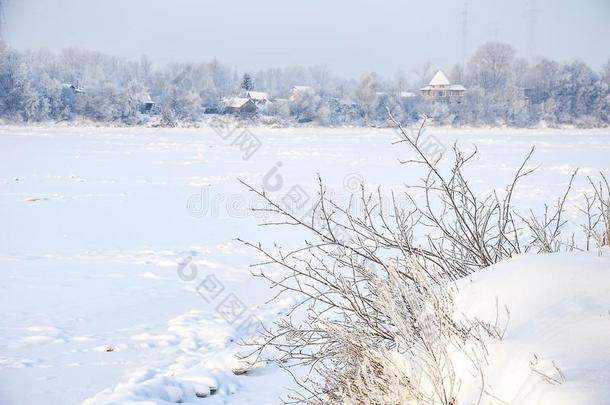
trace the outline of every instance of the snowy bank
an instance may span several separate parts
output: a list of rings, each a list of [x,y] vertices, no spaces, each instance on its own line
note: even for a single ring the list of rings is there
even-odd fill
[[[480,404],[524,404],[548,405],[610,404],[610,279],[610,257],[606,251],[602,257],[592,253],[569,253],[542,255],[524,255],[502,262],[460,281],[455,299],[456,307],[467,315],[493,324],[498,315],[498,325],[506,329],[503,339],[487,341],[488,363],[483,368],[486,387]],[[209,361],[195,362],[184,370],[184,379],[177,376],[175,367],[162,374],[150,369],[131,375],[128,380],[85,401],[86,405],[142,402],[153,404],[186,403],[250,403],[241,396],[235,396],[235,390],[245,389],[256,396],[260,404],[280,403],[279,395],[286,393],[271,382],[286,377],[278,368],[267,368],[259,378],[246,375],[229,377],[231,364],[225,356],[225,373],[222,377],[217,371],[223,369],[217,361],[211,371]],[[472,364],[455,362],[456,372],[461,384],[458,404],[478,403],[481,392],[480,376],[472,374]],[[505,306],[509,309],[510,315],[505,312]]]
[[[610,257],[607,251],[602,256],[592,253],[566,253],[546,255],[524,255],[499,263],[460,282],[455,304],[468,315],[493,324],[498,312],[500,325],[506,324],[507,315],[504,306],[510,310],[506,332],[503,341],[492,341],[487,346],[489,364],[484,367],[486,385],[490,387],[482,403],[555,405],[566,404],[610,404]],[[457,403],[477,403],[480,381],[474,379],[461,392],[466,395]],[[499,304],[499,311],[496,310],[496,297]]]

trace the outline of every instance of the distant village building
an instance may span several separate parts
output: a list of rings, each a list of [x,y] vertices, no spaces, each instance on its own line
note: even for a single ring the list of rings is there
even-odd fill
[[[144,102],[141,107],[141,112],[147,114],[148,114],[152,113],[157,103],[151,100],[148,100]]]
[[[63,86],[64,88],[72,90],[75,93],[84,93],[84,89],[78,86],[71,83],[64,83]]]
[[[226,103],[224,111],[225,114],[255,115],[257,111],[257,105],[252,99],[248,98],[235,97],[228,100]]]
[[[204,112],[204,114],[219,114],[223,111],[216,105],[209,105],[207,106],[203,106]]]
[[[411,99],[416,97],[416,95],[414,92],[406,91],[400,91],[398,95],[399,98],[404,100],[405,99]]]
[[[295,102],[296,102],[307,96],[311,96],[315,95],[315,91],[312,87],[300,85],[301,86],[293,86],[290,92],[289,99],[290,101]]]
[[[419,89],[423,99],[430,102],[458,103],[462,101],[466,90],[465,87],[459,84],[451,84],[443,72],[438,70],[428,85],[420,89]]]
[[[248,98],[252,100],[258,105],[264,105],[270,102],[270,98],[268,94],[269,93],[264,92],[254,91],[247,91],[246,94],[246,98]]]

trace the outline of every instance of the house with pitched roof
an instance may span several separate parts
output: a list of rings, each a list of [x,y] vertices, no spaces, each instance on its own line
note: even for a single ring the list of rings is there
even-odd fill
[[[257,106],[255,102],[249,98],[235,97],[225,101],[224,115],[225,114],[254,115],[257,111]]]
[[[252,100],[258,105],[262,105],[266,104],[271,101],[270,100],[269,94],[265,92],[255,91],[247,91],[244,98],[248,98]]]
[[[433,77],[429,84],[419,89],[421,95],[424,100],[430,102],[460,103],[463,99],[466,88],[459,84],[451,84],[445,74],[439,70]]]

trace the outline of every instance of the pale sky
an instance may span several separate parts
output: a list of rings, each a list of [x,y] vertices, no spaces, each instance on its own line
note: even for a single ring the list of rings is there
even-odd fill
[[[467,1],[413,0],[308,0],[304,1],[276,0],[243,1],[195,0],[5,0],[5,37],[10,45],[18,49],[47,48],[53,50],[75,46],[133,58],[146,54],[158,64],[175,61],[207,61],[214,57],[242,71],[261,68],[326,64],[334,73],[354,77],[365,71],[392,74],[401,70],[407,71],[430,60],[434,68],[448,68],[463,59],[463,14],[467,2],[467,25],[466,48],[468,55],[481,43],[493,39],[511,43],[521,55],[539,54],[561,61],[581,60],[598,70],[610,57],[610,0],[471,0]]]

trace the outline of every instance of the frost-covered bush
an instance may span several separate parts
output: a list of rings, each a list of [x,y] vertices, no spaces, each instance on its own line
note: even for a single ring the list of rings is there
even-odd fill
[[[604,174],[600,173],[600,180],[595,180],[589,176],[589,182],[593,191],[584,195],[585,202],[584,207],[580,210],[585,214],[586,222],[582,226],[586,236],[586,251],[595,248],[599,249],[605,246],[610,246],[610,184]]]
[[[489,339],[502,339],[503,333],[501,326],[483,324],[455,313],[452,303],[452,286],[455,281],[498,262],[524,252],[542,253],[595,248],[588,240],[597,240],[599,245],[608,243],[609,193],[608,182],[592,183],[595,192],[587,198],[587,246],[580,248],[564,230],[566,202],[576,173],[572,175],[566,191],[553,205],[546,206],[541,215],[525,214],[513,205],[513,195],[520,180],[535,170],[528,165],[533,149],[515,173],[512,182],[502,190],[497,188],[485,195],[475,194],[464,170],[477,151],[468,154],[453,146],[451,165],[442,165],[442,154],[431,154],[427,144],[424,119],[415,131],[401,127],[390,114],[398,128],[399,142],[407,145],[411,153],[405,164],[415,165],[425,170],[420,184],[408,184],[404,194],[392,194],[389,206],[380,191],[370,193],[364,187],[345,204],[339,204],[330,196],[321,180],[317,199],[310,212],[303,216],[258,190],[247,186],[268,204],[260,209],[274,216],[272,224],[301,228],[312,234],[303,244],[288,250],[280,246],[269,248],[244,241],[265,258],[257,265],[263,268],[256,276],[265,278],[277,292],[276,299],[287,293],[298,298],[288,317],[281,318],[254,343],[254,360],[271,359],[283,368],[304,367],[310,371],[306,379],[295,378],[302,388],[290,398],[296,402],[315,404],[455,404],[462,376],[455,371],[454,360],[471,365],[471,373],[481,373],[481,363],[485,357],[485,342]],[[484,376],[481,376],[481,396],[485,391]]]

